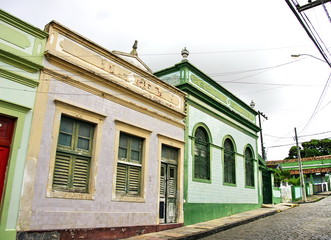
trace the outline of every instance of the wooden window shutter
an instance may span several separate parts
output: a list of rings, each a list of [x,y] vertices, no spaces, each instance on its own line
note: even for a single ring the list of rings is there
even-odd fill
[[[73,192],[81,192],[83,193],[88,192],[90,169],[92,154],[92,145],[94,130],[94,124],[76,119],[63,115],[61,118],[57,149],[54,168],[53,181],[53,188],[57,190]]]
[[[70,155],[65,154],[57,153],[56,158],[54,170],[53,181],[53,188],[59,189],[63,189],[64,190],[69,188],[69,184],[70,166],[71,159]]]
[[[125,194],[126,192],[127,173],[127,169],[126,165],[122,164],[118,164],[117,167],[116,185],[116,191],[121,194]]]
[[[87,192],[88,188],[89,178],[90,160],[89,158],[79,157],[75,157],[74,165],[73,170],[73,177],[72,184],[74,191],[85,192]]]
[[[140,191],[139,192],[140,186],[140,179],[141,167],[133,166],[129,166],[129,170],[128,189],[128,193],[131,195],[138,195]]]

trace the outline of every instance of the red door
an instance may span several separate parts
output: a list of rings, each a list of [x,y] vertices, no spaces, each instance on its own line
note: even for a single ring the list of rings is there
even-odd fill
[[[8,159],[12,140],[13,132],[15,124],[15,119],[1,115],[0,116],[0,202],[2,202],[2,197],[4,188],[4,184],[6,176],[6,172],[8,163]]]

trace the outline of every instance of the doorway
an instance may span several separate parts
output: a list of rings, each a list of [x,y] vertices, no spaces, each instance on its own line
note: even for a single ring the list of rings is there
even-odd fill
[[[160,192],[159,213],[159,217],[160,223],[176,223],[177,212],[177,208],[176,204],[177,200],[177,169],[178,153],[178,149],[168,146],[162,145],[162,159],[160,173]]]
[[[3,194],[5,187],[5,183],[7,170],[8,162],[12,140],[15,123],[16,119],[12,118],[2,115],[0,115],[0,201],[2,205],[2,202]]]

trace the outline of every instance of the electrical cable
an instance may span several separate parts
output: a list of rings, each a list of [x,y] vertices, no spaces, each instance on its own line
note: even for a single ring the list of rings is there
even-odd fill
[[[312,114],[310,118],[306,124],[301,132],[304,132],[310,124],[315,116],[316,116],[318,109],[319,108],[322,101],[325,95],[326,91],[329,86],[331,79],[331,71],[328,78],[328,79],[326,83],[320,96],[318,101]]]

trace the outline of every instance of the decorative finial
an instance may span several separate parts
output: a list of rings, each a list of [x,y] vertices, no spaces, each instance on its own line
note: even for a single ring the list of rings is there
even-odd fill
[[[254,109],[255,105],[254,101],[252,100],[251,99],[250,107]]]
[[[137,50],[138,41],[136,40],[135,39],[134,45],[132,47],[132,51],[129,53],[132,55],[138,56],[138,54],[136,50]]]
[[[185,46],[184,49],[183,48],[181,52],[182,58],[183,56],[182,62],[188,61],[187,58],[189,56],[189,52],[186,48]]]

